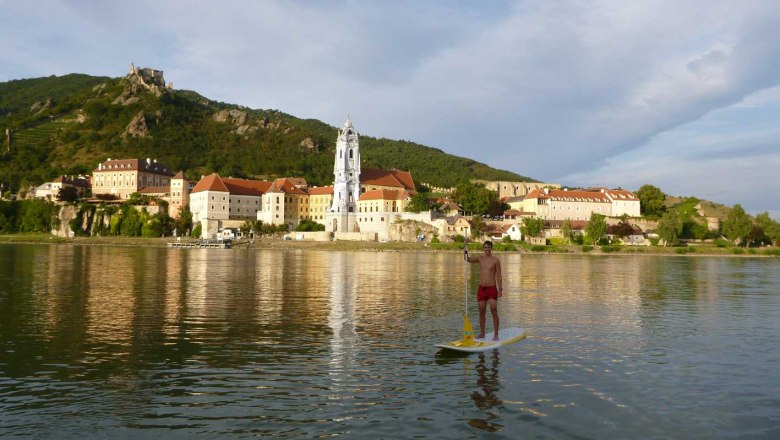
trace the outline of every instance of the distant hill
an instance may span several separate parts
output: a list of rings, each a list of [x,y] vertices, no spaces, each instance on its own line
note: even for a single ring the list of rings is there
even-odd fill
[[[225,176],[260,178],[287,176],[303,176],[313,185],[331,184],[337,128],[313,119],[301,119],[276,110],[250,109],[236,105],[212,101],[193,91],[175,90],[166,85],[160,71],[134,68],[127,76],[120,78],[95,77],[79,74],[0,82],[0,134],[3,140],[0,150],[0,185],[15,191],[23,187],[39,184],[62,174],[88,173],[107,158],[155,158],[176,170],[184,170],[189,178],[196,180],[202,175],[217,172]],[[448,154],[440,150],[407,141],[375,138],[362,134],[360,139],[361,157],[365,167],[410,170],[416,182],[426,182],[435,186],[450,187],[471,179],[530,181],[537,180],[508,171],[495,169],[473,160]],[[6,128],[11,130],[10,144],[5,136]]]

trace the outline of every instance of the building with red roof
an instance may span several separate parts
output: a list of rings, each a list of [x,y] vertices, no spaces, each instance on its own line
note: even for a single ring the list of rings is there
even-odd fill
[[[98,164],[97,168],[93,170],[91,182],[92,186],[92,195],[107,194],[114,195],[121,199],[127,199],[132,194],[148,187],[169,187],[174,174],[168,167],[154,159],[147,158],[146,160],[136,159],[113,159],[109,158],[104,162]]]

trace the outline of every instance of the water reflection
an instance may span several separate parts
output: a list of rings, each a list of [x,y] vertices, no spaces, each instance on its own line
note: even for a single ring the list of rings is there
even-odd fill
[[[464,270],[458,254],[134,248],[0,245],[0,409],[4,432],[13,437],[72,437],[88,432],[97,437],[165,437],[175,430],[181,437],[278,436],[291,438],[336,436],[421,437],[431,433],[458,438],[483,434],[481,430],[507,435],[522,432],[529,437],[629,438],[639,432],[658,438],[777,437],[780,415],[777,350],[768,350],[780,335],[780,272],[777,259],[751,259],[501,254],[507,291],[499,306],[503,325],[526,327],[530,339],[498,350],[470,356],[434,354],[433,343],[458,338],[462,324]],[[476,317],[476,304],[472,299],[469,314]]]
[[[496,432],[501,430],[504,426],[495,422],[500,416],[491,410],[502,402],[496,393],[500,387],[499,378],[499,350],[492,350],[487,354],[483,352],[478,354],[478,361],[474,368],[477,375],[477,385],[480,389],[471,393],[471,397],[477,408],[486,413],[487,417],[485,419],[477,418],[473,418],[469,421],[469,425],[475,428],[490,432]]]
[[[340,392],[349,378],[350,374],[354,370],[355,358],[355,348],[358,344],[358,336],[355,329],[354,313],[358,280],[354,270],[356,266],[347,264],[348,253],[338,253],[330,258],[330,270],[328,294],[328,316],[327,321],[331,331],[331,335],[329,343],[331,351],[328,374],[330,376],[332,389]]]

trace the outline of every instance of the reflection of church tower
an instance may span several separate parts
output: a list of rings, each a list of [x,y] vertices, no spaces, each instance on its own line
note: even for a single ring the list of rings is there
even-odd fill
[[[337,140],[334,167],[333,199],[326,222],[326,229],[333,232],[358,232],[358,227],[355,215],[356,211],[357,201],[360,196],[360,159],[358,134],[354,129],[349,114],[343,126],[339,131]]]

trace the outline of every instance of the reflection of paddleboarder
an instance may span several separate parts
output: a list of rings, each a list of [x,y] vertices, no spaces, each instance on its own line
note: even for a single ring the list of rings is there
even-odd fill
[[[499,340],[499,319],[497,309],[497,299],[501,297],[503,289],[502,284],[501,268],[499,259],[492,255],[492,241],[485,241],[483,245],[483,255],[472,257],[468,256],[468,252],[464,249],[465,258],[470,263],[479,263],[480,269],[479,285],[477,296],[480,314],[480,332],[477,338],[481,339],[485,337],[486,308],[489,303],[494,329],[494,335],[493,340]]]
[[[477,384],[481,389],[481,391],[474,391],[471,396],[477,408],[486,412],[487,418],[483,419],[475,418],[470,420],[468,424],[472,427],[488,432],[499,432],[504,426],[494,422],[500,417],[489,410],[503,402],[496,394],[499,388],[498,369],[499,362],[497,350],[492,350],[491,363],[487,364],[484,352],[479,354],[479,362],[475,368],[478,375]]]
[[[487,410],[501,403],[503,403],[495,393],[499,388],[498,369],[499,362],[498,355],[498,351],[494,350],[492,354],[490,367],[487,365],[484,352],[479,354],[479,362],[476,368],[478,375],[477,383],[483,392],[475,391],[471,396],[478,408],[482,410]]]

